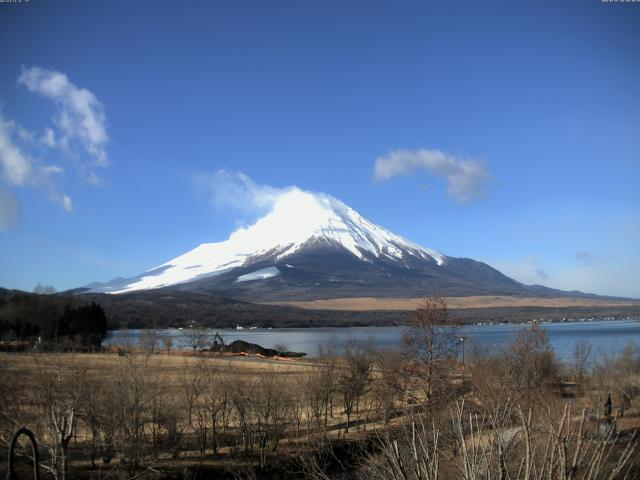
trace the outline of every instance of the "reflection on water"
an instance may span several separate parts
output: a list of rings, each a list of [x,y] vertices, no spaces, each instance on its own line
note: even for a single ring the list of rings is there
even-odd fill
[[[350,343],[369,345],[376,348],[391,347],[401,347],[403,340],[404,327],[356,327],[352,328],[282,328],[276,329],[208,330],[212,337],[217,332],[221,334],[227,344],[237,339],[258,344],[267,348],[282,346],[291,351],[305,352],[311,356],[316,355],[320,348],[334,345],[340,350]],[[551,344],[559,357],[566,360],[570,358],[575,344],[583,340],[589,342],[596,352],[614,353],[623,349],[628,343],[633,342],[640,346],[640,319],[636,319],[544,324],[541,325],[548,333]],[[507,346],[526,325],[501,324],[499,325],[469,325],[460,328],[458,334],[467,339],[465,348],[498,349]],[[121,345],[136,345],[140,340],[142,330],[117,330],[110,333],[104,344]],[[186,330],[172,329],[158,330],[159,335],[172,337],[173,348],[189,349]]]

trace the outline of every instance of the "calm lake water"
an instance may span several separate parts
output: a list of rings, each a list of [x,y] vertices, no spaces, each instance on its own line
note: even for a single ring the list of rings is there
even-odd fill
[[[316,355],[320,348],[335,344],[340,349],[351,343],[380,347],[401,347],[403,340],[404,327],[356,327],[354,328],[296,328],[224,330],[208,329],[212,337],[216,332],[220,334],[227,344],[237,339],[258,344],[268,349],[281,344],[291,351],[304,352],[311,356]],[[542,324],[542,328],[547,331],[552,346],[559,357],[566,360],[570,359],[576,343],[584,340],[590,343],[596,353],[613,353],[621,351],[630,341],[640,347],[640,318],[620,320],[596,320],[592,321]],[[506,324],[497,325],[470,325],[459,328],[458,335],[466,338],[466,350],[468,353],[472,345],[485,349],[498,349],[508,345],[526,325]],[[117,330],[110,333],[104,343],[113,345],[137,345],[144,330]],[[159,335],[172,337],[173,348],[189,349],[186,330],[172,329],[158,330]]]

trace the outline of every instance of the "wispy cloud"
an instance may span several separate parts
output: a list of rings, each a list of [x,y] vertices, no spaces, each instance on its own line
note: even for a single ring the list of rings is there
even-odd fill
[[[575,290],[597,294],[640,298],[640,266],[635,258],[608,258],[607,262],[599,261],[595,254],[586,252],[577,253],[589,253],[589,255],[576,255],[576,261],[560,266],[543,266],[536,257],[524,257],[506,261],[487,262],[503,273],[525,284],[540,284],[550,287],[568,291]]]
[[[0,111],[0,179],[7,187],[33,187],[44,191],[51,200],[59,204],[68,212],[72,211],[72,200],[68,195],[60,191],[59,180],[64,174],[64,169],[58,165],[43,165],[26,152],[27,148],[24,143],[25,137],[25,130],[16,125],[14,121],[7,121]]]
[[[486,190],[486,186],[492,177],[484,162],[470,158],[460,158],[450,155],[439,150],[421,149],[416,151],[406,150],[396,150],[376,159],[374,167],[374,178],[379,181],[386,181],[398,176],[404,176],[414,174],[417,170],[424,169],[432,174],[446,178],[448,184],[447,191],[458,203],[467,203],[484,195]]]
[[[91,91],[78,87],[63,73],[37,67],[23,68],[17,82],[31,92],[53,101],[56,111],[52,123],[44,128],[41,135],[26,129],[13,120],[5,118],[0,110],[0,183],[13,188],[34,188],[44,191],[49,198],[68,212],[73,211],[73,202],[62,186],[66,168],[56,163],[49,163],[52,153],[57,159],[70,163],[87,182],[96,185],[103,183],[97,170],[109,165],[106,148],[108,141],[103,105]],[[3,200],[11,198],[2,209],[2,230],[14,225],[20,217],[20,206],[15,196],[5,191]]]
[[[12,139],[15,129],[15,123],[6,121],[0,111],[0,164],[2,167],[2,179],[10,185],[19,186],[25,185],[32,180],[32,172],[31,161],[19,148]]]
[[[587,251],[580,251],[576,253],[576,259],[581,263],[584,265],[589,265],[593,264],[596,260],[596,256],[592,253]]]
[[[257,212],[258,213],[270,210],[280,196],[296,187],[277,188],[267,185],[258,184],[242,172],[224,169],[220,169],[212,174],[200,173],[195,175],[195,181],[197,188],[208,196],[213,206],[220,209],[231,208],[249,213]]]
[[[10,229],[17,225],[20,219],[21,213],[20,203],[18,202],[17,198],[8,191],[0,189],[0,231],[2,231]]]
[[[96,168],[109,165],[106,149],[108,138],[106,127],[106,118],[102,104],[92,92],[85,88],[81,88],[72,83],[65,74],[57,71],[44,69],[39,67],[23,68],[17,81],[29,90],[53,101],[56,107],[57,112],[53,122],[55,130],[49,127],[45,129],[41,139],[46,146],[59,149],[76,162],[91,183],[100,183],[101,179],[96,172]]]
[[[528,256],[509,261],[495,262],[488,262],[493,266],[505,274],[525,284],[543,284],[553,278],[552,275],[542,266],[537,258],[532,256]]]

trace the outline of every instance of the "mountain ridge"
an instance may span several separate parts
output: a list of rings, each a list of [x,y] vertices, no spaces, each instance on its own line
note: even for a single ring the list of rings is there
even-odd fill
[[[370,221],[342,202],[328,195],[312,193],[293,188],[277,198],[270,212],[248,227],[238,228],[226,241],[201,244],[188,252],[132,278],[118,278],[106,283],[95,282],[77,290],[84,292],[118,294],[169,287],[181,291],[216,294],[251,301],[267,302],[365,296],[400,297],[433,295],[454,296],[486,295],[561,296],[589,296],[582,292],[567,292],[542,286],[522,284],[484,263],[468,258],[451,257],[408,240]]]

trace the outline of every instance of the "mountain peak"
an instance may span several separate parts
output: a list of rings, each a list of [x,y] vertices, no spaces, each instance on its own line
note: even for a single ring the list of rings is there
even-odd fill
[[[129,280],[108,283],[92,289],[109,293],[119,293],[136,290],[162,287],[189,282],[216,275],[269,258],[276,263],[291,255],[319,242],[344,250],[358,259],[367,262],[381,258],[404,265],[409,258],[431,261],[437,265],[443,265],[446,257],[438,252],[419,246],[373,223],[339,200],[329,195],[304,191],[297,188],[291,188],[277,198],[270,212],[251,225],[235,230],[226,241],[202,244],[190,251]]]

